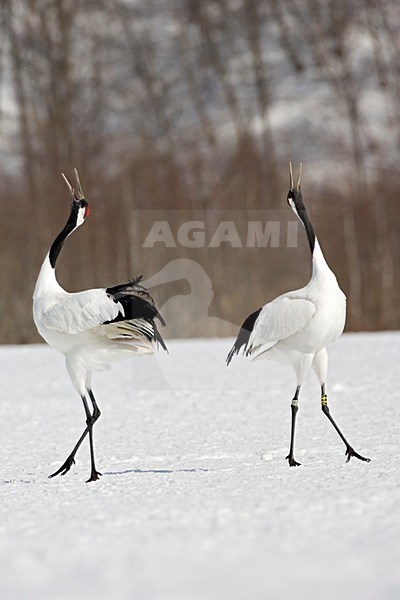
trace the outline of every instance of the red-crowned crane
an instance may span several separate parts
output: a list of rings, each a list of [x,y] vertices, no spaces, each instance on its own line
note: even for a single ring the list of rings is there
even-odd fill
[[[326,383],[328,364],[327,344],[337,339],[344,329],[346,314],[346,299],[325,259],[304,206],[300,185],[301,163],[295,186],[293,178],[292,166],[290,162],[290,187],[287,197],[287,202],[305,228],[312,256],[312,273],[310,281],[304,288],[283,294],[253,313],[244,321],[237,338],[227,357],[227,365],[242,348],[245,355],[254,355],[252,360],[266,359],[289,365],[293,370],[297,379],[296,389],[291,405],[291,428],[290,449],[287,458],[290,466],[300,466],[294,457],[295,428],[301,385],[311,368],[315,371],[321,386],[321,408],[336,430],[346,447],[347,462],[353,457],[369,462],[370,458],[365,458],[356,452],[344,436],[331,415],[327,402]]]
[[[86,416],[86,427],[64,464],[50,476],[65,475],[74,463],[75,455],[84,439],[89,434],[91,469],[90,481],[96,481],[101,474],[96,470],[93,437],[93,427],[100,414],[92,389],[92,371],[109,368],[110,363],[126,359],[132,356],[153,353],[155,344],[167,350],[166,346],[157,328],[155,318],[165,325],[156,307],[152,298],[145,288],[140,285],[140,276],[127,283],[108,288],[93,289],[75,293],[69,293],[60,286],[56,278],[55,269],[57,258],[67,237],[81,225],[89,214],[89,205],[84,197],[78,174],[75,168],[76,182],[76,192],[64,174],[71,196],[71,211],[65,226],[55,239],[43,262],[36,284],[33,297],[33,310],[34,320],[39,333],[51,347],[64,354],[66,359],[66,368],[73,384],[82,399]],[[91,401],[92,411],[88,408]]]

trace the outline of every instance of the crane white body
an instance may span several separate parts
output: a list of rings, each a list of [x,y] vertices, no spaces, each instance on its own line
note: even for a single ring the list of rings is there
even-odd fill
[[[90,386],[92,371],[110,368],[111,363],[126,359],[133,354],[152,354],[154,350],[152,343],[142,336],[135,337],[132,328],[129,336],[124,337],[126,333],[120,324],[103,324],[107,321],[112,321],[120,315],[124,316],[124,308],[120,303],[113,300],[103,288],[93,289],[75,293],[70,293],[63,289],[56,279],[55,270],[52,268],[47,254],[40,271],[33,295],[33,310],[34,320],[39,333],[52,348],[65,355],[67,369],[73,384],[79,394],[83,395]]]
[[[298,386],[302,383],[312,365],[316,371],[322,384],[326,375],[327,359],[322,362],[322,357],[317,355],[324,350],[327,344],[336,340],[343,333],[346,317],[346,298],[339,286],[336,277],[327,264],[323,255],[319,244],[316,239],[313,257],[313,269],[311,279],[305,287],[283,294],[262,308],[249,339],[249,347],[252,354],[259,351],[253,360],[267,359],[290,365],[296,373]],[[263,351],[262,347],[270,343],[274,344]]]

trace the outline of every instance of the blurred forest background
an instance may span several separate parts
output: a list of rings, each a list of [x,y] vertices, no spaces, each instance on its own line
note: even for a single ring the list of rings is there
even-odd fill
[[[76,165],[93,211],[84,227],[67,241],[58,265],[59,280],[69,291],[114,285],[141,273],[148,280],[172,260],[186,258],[201,269],[162,278],[153,292],[160,307],[166,305],[167,336],[204,336],[234,334],[245,316],[278,294],[306,283],[310,270],[309,250],[301,229],[298,248],[233,248],[224,242],[219,249],[166,248],[159,243],[146,250],[142,244],[154,220],[167,220],[173,233],[184,215],[200,213],[210,238],[220,217],[246,223],[259,210],[265,219],[294,220],[286,204],[289,160],[304,163],[302,187],[307,207],[327,258],[349,300],[347,328],[353,331],[400,328],[399,256],[400,72],[400,4],[395,0],[89,0],[0,0],[0,199],[1,203],[0,268],[0,343],[38,342],[31,315],[31,297],[40,265],[54,237],[63,226],[69,212],[69,195],[60,175],[63,170],[71,177]],[[195,286],[206,273],[207,293]],[[203,311],[206,318],[200,322],[195,315]]]

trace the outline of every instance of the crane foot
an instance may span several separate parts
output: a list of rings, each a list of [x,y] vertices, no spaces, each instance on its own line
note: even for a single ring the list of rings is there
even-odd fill
[[[349,462],[352,457],[354,457],[362,461],[369,462],[372,460],[369,458],[364,457],[355,451],[351,446],[347,446],[346,449],[345,454],[347,458],[346,462]]]
[[[102,477],[102,473],[98,472],[95,470],[93,471],[92,472],[90,477],[86,482],[86,483],[98,480],[101,475]]]
[[[288,460],[289,464],[290,467],[301,466],[301,463],[296,462],[293,456],[289,454],[286,458]]]
[[[73,464],[75,464],[75,461],[73,456],[69,456],[61,467],[55,472],[50,475],[49,474],[49,478],[52,478],[60,474],[62,476],[66,474],[70,469]]]

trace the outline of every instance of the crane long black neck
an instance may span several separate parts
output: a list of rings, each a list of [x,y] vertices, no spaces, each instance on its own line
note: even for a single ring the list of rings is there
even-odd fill
[[[314,253],[315,243],[316,236],[312,225],[309,219],[305,208],[304,208],[297,211],[300,218],[305,228],[306,233],[308,240],[310,248],[312,254]]]
[[[299,182],[295,187],[292,186],[288,193],[287,200],[289,204],[304,226],[307,236],[310,248],[312,254],[314,253],[316,237],[314,232],[313,227],[310,221],[305,207],[303,202],[302,195]]]
[[[76,211],[72,210],[70,216],[65,226],[55,239],[51,246],[49,254],[49,258],[52,268],[54,269],[59,254],[66,239],[71,232],[76,228],[77,220],[77,215]]]

